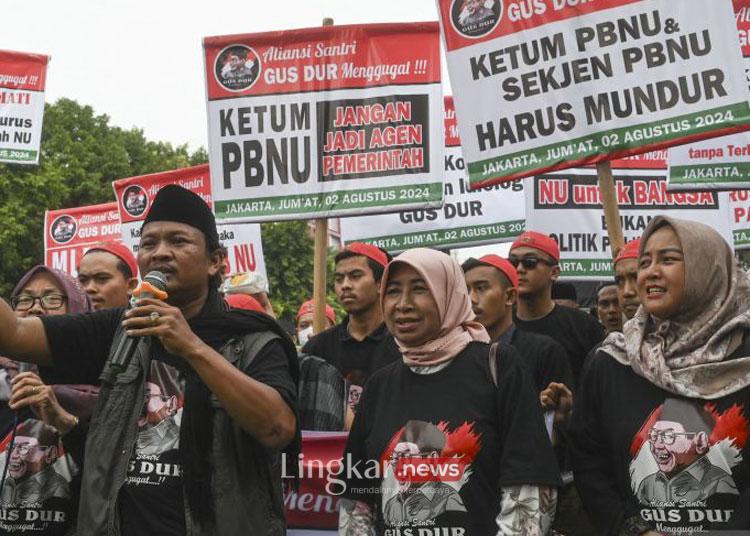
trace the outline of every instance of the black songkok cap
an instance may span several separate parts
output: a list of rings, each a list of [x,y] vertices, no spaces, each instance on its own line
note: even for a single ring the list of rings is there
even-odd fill
[[[214,215],[211,210],[201,197],[189,190],[177,185],[168,185],[159,190],[146,217],[141,228],[145,227],[148,223],[160,221],[168,221],[186,224],[198,229],[205,235],[207,243],[218,243],[219,239]]]

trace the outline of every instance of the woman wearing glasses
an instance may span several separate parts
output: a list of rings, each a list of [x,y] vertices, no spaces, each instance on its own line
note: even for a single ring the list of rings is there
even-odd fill
[[[498,352],[496,380],[491,377],[489,337],[482,325],[475,321],[462,270],[454,259],[438,251],[415,248],[400,255],[389,264],[382,279],[381,304],[386,325],[396,340],[403,359],[378,371],[366,384],[347,444],[345,459],[349,464],[344,495],[353,500],[341,512],[340,534],[350,536],[369,535],[374,528],[378,534],[450,534],[454,535],[545,534],[551,522],[560,475],[544,425],[535,388],[514,349],[503,345]]]
[[[738,265],[729,246],[718,233],[703,224],[658,216],[650,223],[641,241],[637,284],[641,306],[634,318],[625,324],[624,333],[611,334],[585,369],[575,402],[570,433],[575,480],[584,503],[602,534],[633,534],[696,533],[750,528],[750,341],[750,277]]]
[[[95,403],[97,390],[95,386],[45,385],[35,372],[18,373],[18,363],[0,357],[0,398],[2,402],[2,423],[5,427],[3,435],[17,423],[13,449],[6,442],[0,455],[0,467],[8,466],[0,497],[0,506],[5,511],[17,511],[16,520],[6,516],[0,526],[0,534],[15,534],[23,530],[46,536],[66,533],[76,516],[78,492],[77,465],[69,453],[80,453],[83,449],[84,432],[77,423],[89,416]],[[53,315],[91,311],[90,301],[75,279],[62,272],[42,266],[37,266],[24,275],[12,292],[10,303],[18,317]],[[14,421],[15,412],[18,412],[18,420]]]

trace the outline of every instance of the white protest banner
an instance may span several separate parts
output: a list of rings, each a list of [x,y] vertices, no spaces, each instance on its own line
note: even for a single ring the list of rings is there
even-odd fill
[[[211,187],[209,177],[209,166],[205,164],[197,166],[118,180],[113,182],[117,205],[122,222],[121,230],[123,243],[127,245],[137,254],[140,238],[141,227],[155,196],[162,187],[171,184],[176,184],[184,187],[199,195],[208,205],[212,205]],[[217,219],[217,227],[221,244],[227,248],[230,273],[251,271],[260,273],[267,278],[262,246],[260,226],[256,224],[239,224],[224,222]]]
[[[729,192],[728,193],[733,226],[734,244],[735,249],[750,249],[750,190],[738,190]]]
[[[49,56],[0,50],[0,162],[20,164],[38,164],[44,109],[44,95],[46,80],[46,73]]]
[[[557,0],[528,2],[437,0],[447,51],[447,62],[454,92],[462,146],[472,186],[480,186],[565,168],[584,165],[750,129],[749,89],[741,73],[741,55],[735,39],[736,31],[731,0],[712,0],[709,7],[705,0],[616,0],[588,2]]]
[[[711,139],[692,144],[674,147],[669,150],[669,189],[675,191],[702,190],[726,190],[747,188],[750,184],[750,131],[737,134]],[[734,0],[735,16],[744,65],[742,71],[744,79],[750,84],[750,0]]]
[[[45,251],[45,265],[68,273],[77,277],[77,267],[86,251],[99,242],[109,241],[120,242],[121,236],[120,219],[116,202],[66,209],[45,211],[44,239]]]
[[[397,213],[347,218],[341,218],[342,240],[346,243],[357,241],[375,244],[391,253],[415,247],[451,248],[475,246],[484,244],[511,241],[525,229],[525,203],[523,189],[523,181],[519,180],[470,191],[463,158],[461,152],[452,97],[445,97],[445,154],[444,159],[445,187],[445,200],[442,208],[408,210]]]
[[[409,208],[440,207],[444,188],[440,176],[443,152],[441,118],[442,92],[440,77],[439,29],[436,23],[410,23],[319,27],[292,31],[204,38],[208,106],[209,155],[216,217],[238,221],[271,221],[287,219],[306,219],[385,212]]]
[[[572,169],[567,171],[545,174],[525,180],[526,196],[527,228],[549,234],[558,242],[561,252],[561,277],[573,279],[609,279],[613,277],[612,257],[607,230],[602,211],[602,205],[595,169]],[[658,215],[666,215],[703,222],[720,232],[731,246],[732,242],[731,224],[727,194],[718,192],[698,192],[676,193],[667,191],[666,170],[616,169],[613,173],[624,238],[628,241],[641,236],[649,221]]]

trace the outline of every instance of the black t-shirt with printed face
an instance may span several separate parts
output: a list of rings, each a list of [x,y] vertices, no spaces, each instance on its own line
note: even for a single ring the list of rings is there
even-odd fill
[[[586,366],[577,395],[570,430],[571,455],[576,483],[585,506],[603,534],[618,534],[624,520],[633,518],[664,534],[698,534],[711,530],[750,529],[750,387],[716,400],[690,399],[671,394],[646,380],[602,351],[598,351]]]
[[[8,470],[0,499],[0,535],[31,534],[46,536],[61,536],[67,533],[75,519],[77,503],[72,482],[78,475],[79,469],[71,457],[66,453],[55,429],[33,418],[20,421],[13,451],[10,455]],[[0,467],[5,467],[8,459],[10,432],[3,442],[3,448],[0,454]]]
[[[382,524],[378,533],[392,536],[414,534],[421,528],[429,534],[443,534],[484,535],[497,533],[495,520],[500,504],[500,487],[529,484],[557,486],[559,482],[559,472],[543,422],[536,391],[516,352],[511,347],[503,347],[499,363],[498,388],[492,383],[488,363],[488,345],[473,342],[443,369],[430,374],[418,374],[402,363],[394,363],[375,373],[368,382],[347,445],[345,459],[357,471],[348,471],[345,496],[373,504],[380,509]],[[384,472],[379,475],[367,471],[383,461]]]
[[[549,336],[565,349],[573,373],[574,381],[578,381],[584,362],[590,351],[604,339],[606,334],[603,326],[593,316],[579,310],[559,305],[555,305],[552,311],[547,315],[540,319],[529,321],[519,319],[514,311],[513,322],[518,329]]]
[[[349,406],[355,411],[357,407],[363,387],[370,376],[378,369],[395,361],[400,360],[401,356],[392,336],[388,332],[384,323],[361,341],[355,339],[348,333],[348,316],[342,323],[326,330],[311,338],[303,348],[301,352],[322,358],[338,369],[350,385],[349,392]]]
[[[163,362],[152,360],[150,373],[145,386],[144,406],[138,422],[139,432],[131,458],[126,479],[119,496],[119,501],[122,533],[126,535],[148,534],[175,535],[185,533],[185,519],[183,503],[182,472],[179,453],[180,428],[184,401],[184,377],[179,371],[179,367],[173,367]]]
[[[181,373],[190,365],[180,359],[167,357],[162,360],[152,359],[150,372],[146,380],[144,404],[138,424],[139,432],[127,475],[118,498],[122,535],[127,536],[184,536],[186,530],[182,475],[179,452],[179,435],[184,397],[184,380]],[[105,364],[115,332],[121,319],[122,308],[78,315],[47,316],[42,318],[55,367],[40,369],[47,383],[96,383]],[[261,349],[244,372],[256,380],[276,389],[284,401],[293,408],[296,400],[296,387],[291,380],[287,357],[279,340],[272,340]]]

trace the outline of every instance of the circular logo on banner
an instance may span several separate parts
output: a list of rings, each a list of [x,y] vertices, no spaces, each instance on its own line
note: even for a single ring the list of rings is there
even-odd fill
[[[64,244],[69,242],[76,236],[77,224],[74,218],[68,215],[62,215],[55,219],[51,226],[50,233],[53,240],[54,241],[59,244]]]
[[[138,217],[144,214],[148,205],[148,197],[145,190],[140,185],[130,185],[124,191],[122,197],[123,206],[128,214],[134,217]]]
[[[215,77],[218,83],[228,91],[239,92],[250,88],[258,79],[261,69],[261,62],[260,57],[252,48],[245,45],[235,44],[227,47],[222,50],[215,59],[214,70]]]
[[[503,10],[503,4],[502,0],[453,0],[450,15],[452,24],[455,30],[466,38],[478,38],[483,36],[494,30],[502,18]]]

